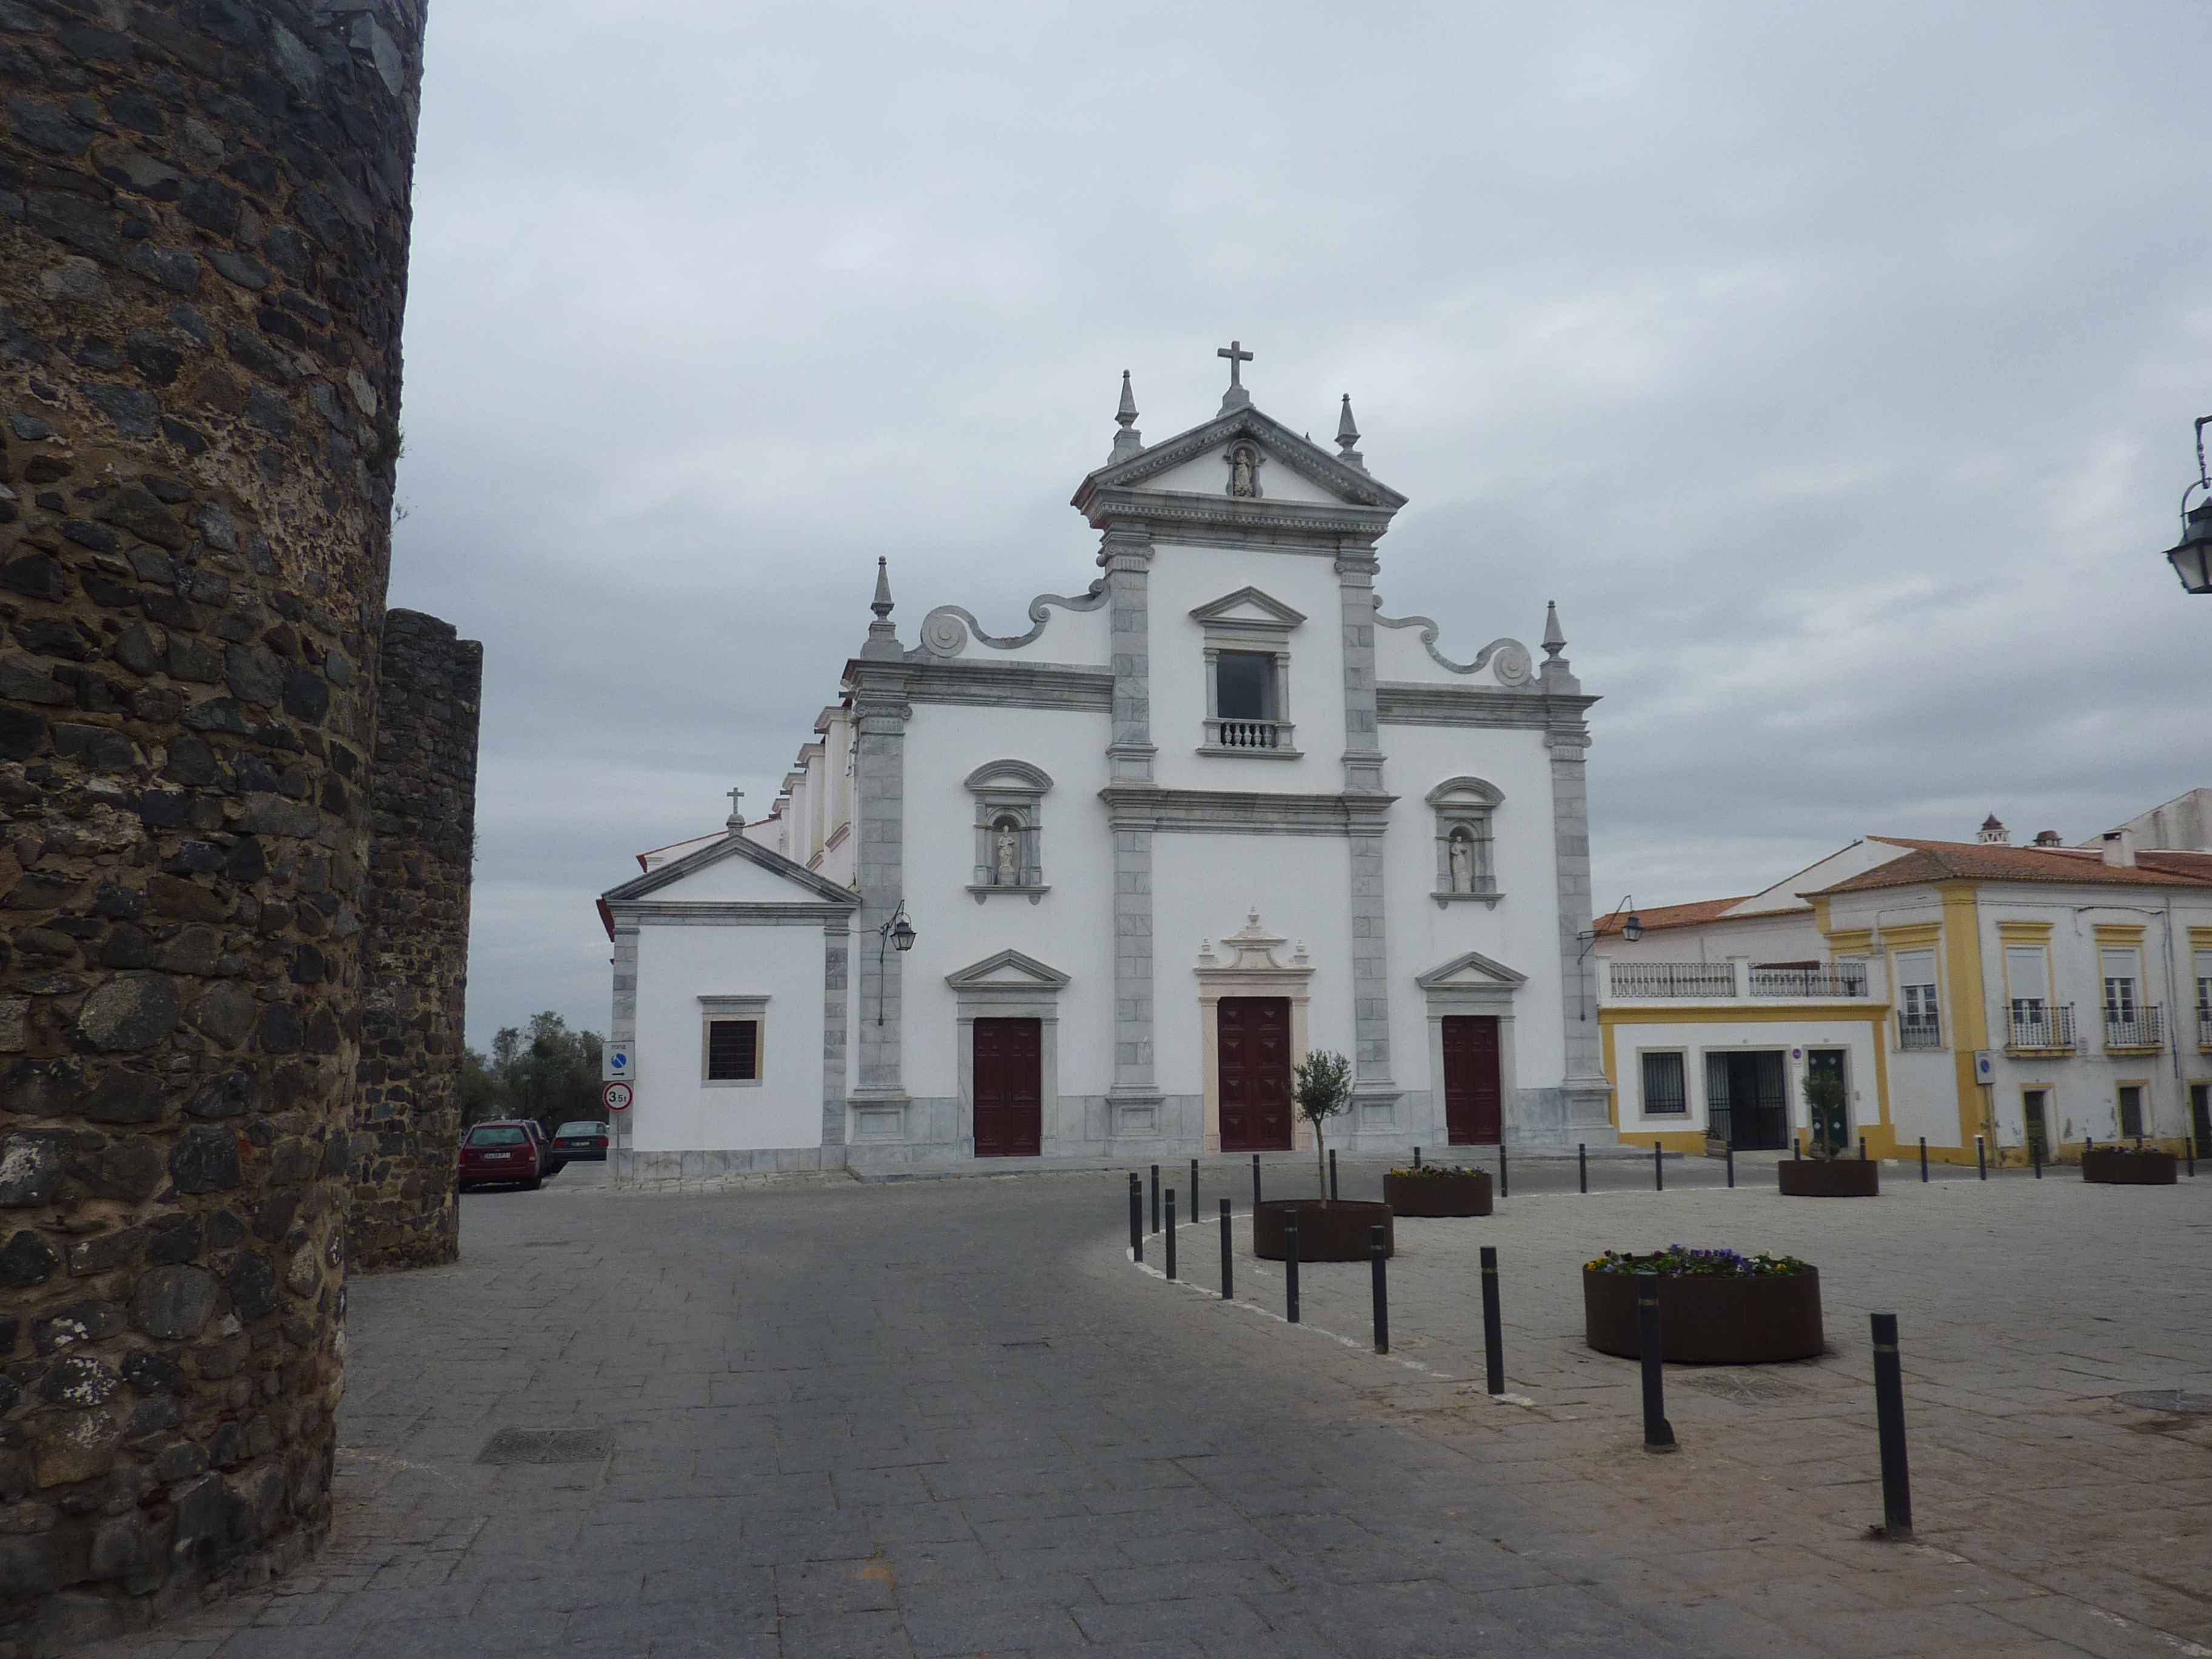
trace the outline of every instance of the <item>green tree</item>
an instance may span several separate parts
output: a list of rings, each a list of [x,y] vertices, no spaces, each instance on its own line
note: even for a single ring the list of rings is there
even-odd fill
[[[1293,1080],[1293,1100],[1297,1112],[1313,1126],[1321,1193],[1326,1203],[1328,1195],[1323,1125],[1327,1120],[1350,1109],[1352,1066],[1346,1057],[1328,1050],[1313,1050],[1297,1066]]]
[[[535,1118],[550,1134],[564,1121],[599,1118],[603,1040],[597,1031],[570,1030],[561,1015],[548,1010],[532,1016],[526,1027],[501,1027],[494,1036],[488,1059],[472,1054],[464,1060],[463,1085],[464,1113],[477,1109],[483,1116],[498,1115]]]

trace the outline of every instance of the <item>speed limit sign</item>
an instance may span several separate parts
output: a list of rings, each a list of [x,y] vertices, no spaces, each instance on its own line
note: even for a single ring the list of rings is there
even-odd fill
[[[608,1082],[603,1085],[602,1102],[607,1109],[613,1112],[622,1112],[632,1106],[633,1087],[629,1083],[617,1080]]]

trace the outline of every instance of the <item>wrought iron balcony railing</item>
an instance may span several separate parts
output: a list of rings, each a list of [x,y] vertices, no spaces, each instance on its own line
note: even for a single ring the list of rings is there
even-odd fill
[[[2012,1049],[2073,1049],[2076,1045],[2075,1012],[2071,1004],[2023,1012],[2015,1012],[2009,1018],[2007,1047]]]
[[[1838,964],[1815,968],[1750,968],[1749,972],[1749,994],[1753,997],[1789,998],[1865,998],[1869,994],[1867,973],[1863,964]]]
[[[1939,1020],[1931,1018],[1916,1018],[1901,1016],[1899,1022],[1899,1048],[1907,1050],[1926,1050],[1939,1049],[1943,1046]]]
[[[1735,973],[1731,963],[1632,962],[1614,961],[1610,967],[1612,994],[1623,998],[1691,998],[1726,999],[1735,996]]]
[[[2126,1011],[2107,1006],[2105,1011],[2105,1046],[2108,1048],[2156,1048],[2163,1046],[2162,1008],[2155,1005]]]

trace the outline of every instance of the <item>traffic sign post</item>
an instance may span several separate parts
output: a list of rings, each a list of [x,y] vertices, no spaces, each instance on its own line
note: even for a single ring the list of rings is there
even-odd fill
[[[632,1103],[634,1094],[632,1085],[627,1082],[617,1080],[606,1082],[602,1087],[602,1104],[611,1112],[620,1113],[628,1110]]]

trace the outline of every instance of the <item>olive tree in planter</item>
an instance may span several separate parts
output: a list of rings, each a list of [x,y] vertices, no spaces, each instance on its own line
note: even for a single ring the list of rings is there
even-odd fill
[[[1805,1158],[1785,1160],[1778,1165],[1779,1192],[1784,1195],[1820,1196],[1871,1196],[1879,1194],[1879,1165],[1869,1160],[1845,1157],[1840,1139],[1845,1121],[1848,1094],[1842,1079],[1828,1073],[1810,1073],[1804,1080],[1803,1092],[1814,1131]]]
[[[1285,1218],[1296,1218],[1301,1261],[1364,1261],[1370,1255],[1370,1228],[1383,1227],[1386,1254],[1395,1247],[1391,1211],[1388,1204],[1356,1200],[1332,1200],[1328,1194],[1325,1123],[1349,1109],[1352,1099],[1352,1066],[1346,1056],[1326,1050],[1313,1050],[1296,1066],[1291,1097],[1296,1112],[1313,1127],[1320,1197],[1314,1200],[1268,1200],[1254,1212],[1254,1254],[1264,1259],[1281,1260],[1285,1253],[1283,1224]]]

